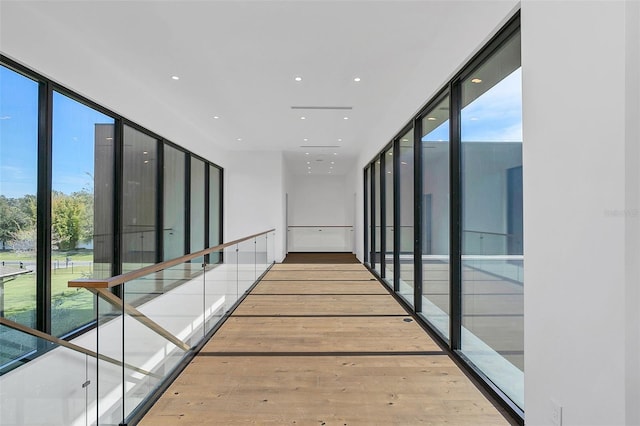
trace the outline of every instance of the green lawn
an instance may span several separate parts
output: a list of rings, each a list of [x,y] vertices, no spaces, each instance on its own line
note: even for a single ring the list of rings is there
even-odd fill
[[[71,267],[67,268],[54,269],[51,276],[52,292],[52,335],[60,336],[81,326],[95,320],[94,300],[95,296],[85,289],[68,288],[67,284],[69,280],[89,276],[91,272],[91,266],[74,266],[73,273]],[[36,273],[31,273],[18,276],[4,284],[4,317],[31,327],[35,327],[36,293]],[[34,349],[36,339],[23,333],[0,327],[0,339],[4,342],[11,342],[11,345],[1,345],[0,354],[0,365],[6,362]]]
[[[73,261],[93,261],[93,252],[90,250],[74,250],[69,252],[55,251],[52,252],[52,261],[58,260],[63,262],[67,256]],[[35,261],[36,257],[34,252],[25,252],[3,251],[0,250],[0,261],[6,260],[7,261],[18,261],[22,260],[27,261]]]
[[[51,272],[52,309],[52,323],[55,329],[52,334],[59,335],[76,328],[94,319],[94,296],[85,289],[68,288],[68,280],[91,277],[93,268],[92,264],[77,265],[77,262],[90,262],[94,259],[92,251],[86,250],[78,250],[67,252],[53,251],[52,256],[52,263],[55,267]],[[4,312],[6,317],[29,326],[34,326],[34,314],[36,307],[36,274],[35,272],[18,276],[14,279],[4,283]],[[0,254],[0,260],[34,262],[33,253],[17,253],[3,250]],[[67,267],[67,257],[69,262]]]

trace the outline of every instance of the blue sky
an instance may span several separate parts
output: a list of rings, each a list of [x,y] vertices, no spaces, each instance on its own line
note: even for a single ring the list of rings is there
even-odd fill
[[[461,113],[462,142],[522,142],[522,118],[521,69],[519,68],[464,108]],[[423,142],[449,141],[449,122],[446,121],[422,138]]]
[[[26,194],[35,194],[37,187],[36,173],[37,143],[37,108],[38,84],[0,66],[0,194],[10,197],[19,197]]]
[[[0,67],[0,194],[13,198],[36,193],[37,185],[37,108],[38,84],[4,67]],[[93,186],[92,178],[94,170],[94,129],[96,123],[113,123],[113,119],[89,108],[56,92],[53,101],[53,189],[66,193],[70,193]]]

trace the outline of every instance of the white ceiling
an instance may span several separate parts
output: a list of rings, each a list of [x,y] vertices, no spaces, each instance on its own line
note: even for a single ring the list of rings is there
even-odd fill
[[[357,161],[381,148],[423,104],[507,17],[517,1],[326,1],[5,1],[0,1],[0,51],[11,57],[177,143],[219,163],[216,151],[283,151],[289,169],[296,174],[308,174],[308,160],[315,172],[342,174],[359,165]],[[297,110],[291,106],[350,107],[342,110]],[[332,147],[328,148],[300,147],[304,145]]]

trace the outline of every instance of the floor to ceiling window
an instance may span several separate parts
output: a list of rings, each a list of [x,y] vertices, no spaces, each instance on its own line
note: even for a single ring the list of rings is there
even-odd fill
[[[38,83],[5,67],[0,66],[0,316],[30,327],[36,327],[37,266],[37,205],[36,200],[38,184]],[[0,327],[0,372],[3,366],[34,350],[36,339],[14,331],[5,327]]]
[[[157,215],[157,150],[158,140],[140,131],[129,126],[124,126],[124,142],[123,191],[122,266],[123,272],[131,271],[156,262],[157,258],[157,231],[156,227]]]
[[[163,210],[163,256],[164,260],[174,259],[185,254],[185,199],[186,189],[185,185],[186,161],[186,153],[165,143],[163,153],[164,175],[163,182],[164,190],[163,201],[164,205]]]
[[[83,290],[68,288],[67,284],[69,280],[81,278],[107,278],[112,276],[113,253],[114,147],[114,119],[60,93],[54,91],[53,99],[51,234],[51,327],[53,336],[61,336],[95,320],[93,294]]]
[[[450,306],[449,289],[450,285],[449,256],[450,235],[449,230],[449,169],[449,152],[450,148],[449,139],[449,97],[447,96],[424,113],[421,123],[422,135],[420,140],[422,153],[422,197],[421,201],[422,237],[422,294],[423,298],[422,313],[445,339],[449,339],[449,318]]]
[[[364,262],[367,266],[371,264],[371,228],[370,224],[371,220],[371,210],[370,206],[371,198],[371,181],[370,179],[371,167],[369,164],[364,171],[364,203],[365,207],[364,212]]]
[[[373,162],[372,167],[373,179],[372,177],[373,185],[373,219],[372,223],[373,231],[373,246],[372,265],[377,272],[381,274],[381,260],[382,262],[381,253],[381,195],[380,172],[381,164],[379,159]]]
[[[399,293],[410,305],[414,305],[414,207],[414,131],[412,129],[399,137],[399,167],[397,179],[399,179],[399,184],[398,186],[399,194],[397,194],[399,206],[399,229],[395,232],[399,232],[399,255],[400,281],[398,287]]]
[[[209,220],[208,224],[209,228],[209,233],[208,246],[213,247],[222,243],[221,217],[222,213],[222,198],[221,193],[222,185],[221,178],[222,180],[221,170],[217,167],[213,165],[209,165]],[[217,263],[221,261],[220,252],[210,254],[209,263]]]
[[[372,245],[371,265],[374,272],[388,284],[393,282],[388,270],[392,266],[400,269],[395,276],[400,278],[394,289],[398,294],[441,339],[454,356],[483,378],[491,389],[498,388],[504,406],[517,416],[523,416],[524,402],[523,297],[524,293],[522,145],[522,110],[519,17],[518,13],[486,46],[413,117],[413,130],[405,128],[394,137],[393,142],[399,144],[396,151],[391,151],[388,145],[376,155],[365,171],[372,174],[371,197],[365,197],[365,217],[370,219],[366,243]],[[391,259],[398,261],[382,269],[378,262]],[[398,156],[393,168],[386,163],[392,154]],[[382,247],[384,258],[378,257]]]
[[[462,269],[462,352],[521,407],[523,403],[522,394],[524,364],[523,313],[523,250],[522,181],[522,114],[520,52],[520,37],[516,34],[478,67],[470,72],[461,85],[461,169],[462,191],[461,203]]]
[[[394,261],[394,193],[393,189],[394,185],[394,177],[393,172],[394,168],[393,153],[393,146],[384,152],[384,189],[386,196],[384,202],[385,217],[384,232],[384,237],[385,245],[384,250],[385,272],[385,278],[389,285],[393,287],[394,269],[395,268]]]
[[[192,156],[190,162],[190,171],[191,175],[190,180],[190,252],[202,251],[205,247],[205,228],[204,230],[205,221],[205,162]],[[203,263],[203,258],[193,259],[193,263]]]
[[[197,233],[194,243],[204,246],[205,236],[215,245],[221,242],[223,169],[201,159],[199,174],[192,180],[186,173],[186,150],[178,149],[150,132],[0,54],[0,317],[61,337],[72,336],[90,328],[96,321],[95,297],[86,290],[68,288],[67,281],[80,278],[104,278],[188,252],[185,213],[189,181],[197,193]],[[34,338],[2,324],[0,328],[0,375],[42,353]]]

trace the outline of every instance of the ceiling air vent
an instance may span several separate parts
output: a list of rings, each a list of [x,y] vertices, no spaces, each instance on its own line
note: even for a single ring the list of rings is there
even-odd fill
[[[354,108],[351,106],[291,106],[291,109],[296,110],[351,110]]]

